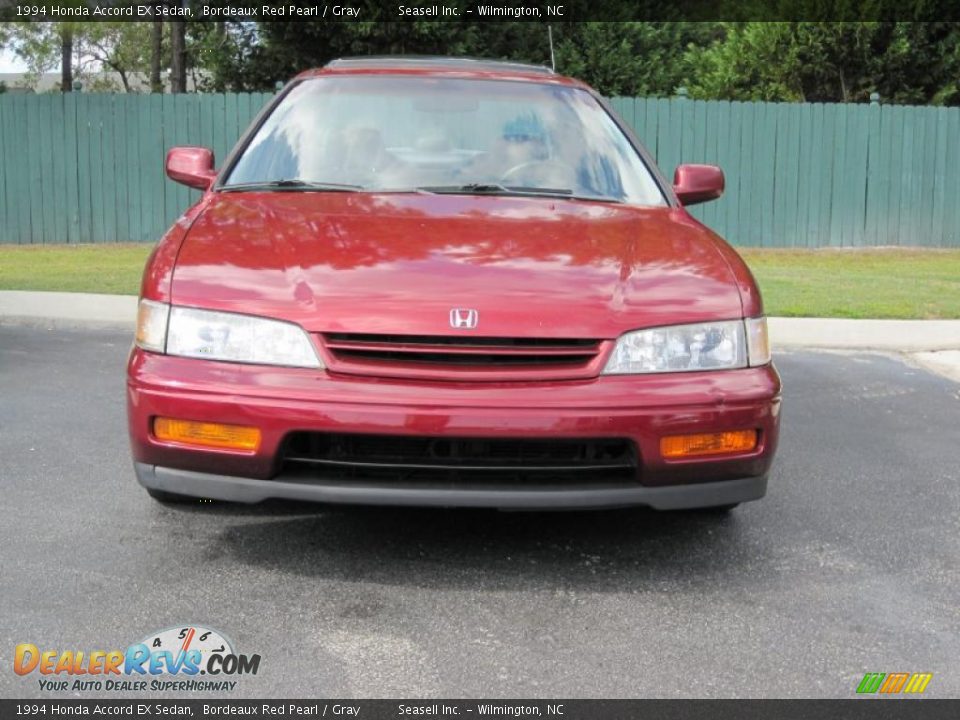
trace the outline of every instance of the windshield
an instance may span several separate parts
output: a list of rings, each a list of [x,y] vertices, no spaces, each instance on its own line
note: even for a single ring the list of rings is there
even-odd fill
[[[255,186],[283,182],[284,189],[334,189],[335,185],[367,191],[409,191],[420,188],[430,191],[535,190],[642,205],[666,205],[665,200],[641,158],[600,104],[587,92],[577,88],[522,82],[393,76],[316,77],[294,87],[268,117],[235,164],[224,186]]]

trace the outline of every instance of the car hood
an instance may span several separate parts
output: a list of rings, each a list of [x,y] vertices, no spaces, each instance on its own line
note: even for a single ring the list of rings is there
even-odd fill
[[[613,338],[629,329],[742,316],[741,300],[732,272],[716,244],[722,241],[678,208],[642,208],[601,203],[537,198],[443,195],[291,192],[251,193],[214,193],[182,243],[173,277],[173,303],[282,318],[301,324],[310,331],[436,335],[450,334],[450,309],[476,309],[479,320],[474,335],[559,338]]]

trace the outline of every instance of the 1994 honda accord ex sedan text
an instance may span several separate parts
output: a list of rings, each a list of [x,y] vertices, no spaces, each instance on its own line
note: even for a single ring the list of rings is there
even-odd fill
[[[540,67],[476,60],[370,58],[337,61],[298,76],[257,119],[218,173],[209,149],[177,147],[167,153],[166,173],[205,194],[161,239],[144,273],[136,339],[128,364],[129,423],[137,477],[153,496],[166,501],[194,496],[250,503],[273,497],[336,503],[553,508],[647,505],[660,509],[727,507],[763,496],[778,437],[780,381],[771,361],[761,301],[755,282],[738,254],[682,207],[721,196],[724,176],[715,166],[680,166],[670,187],[629,130],[591,88]]]

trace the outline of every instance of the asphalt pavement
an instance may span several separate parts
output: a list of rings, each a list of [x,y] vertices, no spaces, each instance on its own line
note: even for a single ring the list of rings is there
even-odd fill
[[[933,672],[926,696],[960,698],[960,385],[885,355],[793,352],[776,356],[785,387],[781,446],[766,499],[743,506],[727,517],[642,510],[544,514],[461,511],[329,508],[274,503],[250,507],[199,503],[178,510],[153,502],[135,482],[126,437],[123,379],[129,332],[5,324],[0,333],[0,697],[83,696],[41,692],[36,672],[22,678],[11,671],[14,645],[27,642],[49,650],[118,650],[161,628],[196,622],[224,632],[239,652],[262,655],[259,674],[240,678],[230,697],[850,697],[865,672]]]

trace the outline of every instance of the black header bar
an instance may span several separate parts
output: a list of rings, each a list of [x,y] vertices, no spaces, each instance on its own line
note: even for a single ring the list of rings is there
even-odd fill
[[[904,2],[897,0],[672,0],[557,0],[550,2],[499,0],[480,2],[473,0],[350,0],[343,2],[321,2],[298,0],[100,0],[57,0],[53,2],[9,0],[0,0],[0,19],[46,21],[95,20],[118,21],[183,20],[197,22],[246,21],[365,22],[530,22],[553,23],[596,21],[618,22],[629,21],[857,21],[874,20],[919,21],[960,21],[960,3],[943,0]]]

